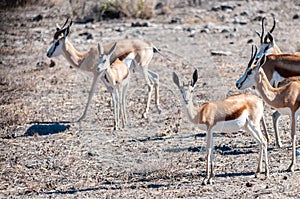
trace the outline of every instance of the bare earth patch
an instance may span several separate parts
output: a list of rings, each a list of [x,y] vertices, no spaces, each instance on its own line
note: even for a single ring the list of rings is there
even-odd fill
[[[295,173],[286,172],[291,160],[290,120],[283,116],[279,124],[283,145],[280,149],[275,146],[275,137],[270,115],[273,111],[269,106],[264,107],[269,131],[272,139],[268,147],[270,166],[270,178],[265,180],[263,174],[259,179],[253,178],[258,159],[258,145],[251,135],[243,132],[225,133],[215,133],[215,185],[201,186],[205,171],[205,133],[188,121],[183,110],[180,95],[172,81],[172,72],[176,71],[183,79],[188,80],[195,68],[199,70],[199,84],[195,91],[195,105],[242,92],[235,88],[235,82],[243,72],[250,57],[252,44],[258,44],[259,40],[254,31],[261,29],[260,16],[266,16],[268,20],[267,29],[271,26],[271,13],[274,13],[278,24],[274,32],[277,44],[284,52],[291,53],[296,51],[300,33],[299,27],[300,19],[292,16],[299,14],[300,4],[295,1],[213,1],[194,7],[175,7],[166,15],[159,15],[147,21],[148,25],[132,27],[132,23],[144,24],[144,20],[123,19],[73,25],[69,39],[80,51],[86,51],[92,45],[96,46],[99,41],[106,43],[120,39],[135,37],[151,41],[159,48],[164,56],[156,53],[149,67],[160,75],[160,97],[163,113],[159,114],[154,106],[154,96],[148,119],[141,118],[146,102],[147,87],[141,74],[137,72],[131,77],[127,107],[130,123],[123,131],[113,131],[113,115],[110,95],[100,83],[86,118],[81,123],[74,123],[81,115],[86,102],[92,79],[91,75],[70,67],[66,60],[61,56],[53,59],[55,65],[49,66],[50,60],[46,56],[46,52],[55,30],[55,24],[64,22],[66,17],[73,15],[65,3],[52,6],[32,6],[7,10],[0,10],[0,55],[0,198],[197,198],[300,198],[300,166],[297,162]],[[92,34],[92,39],[87,40],[85,32]],[[32,20],[39,15],[43,16],[41,20]],[[251,89],[243,93],[254,93]],[[296,144],[300,145],[299,137]]]

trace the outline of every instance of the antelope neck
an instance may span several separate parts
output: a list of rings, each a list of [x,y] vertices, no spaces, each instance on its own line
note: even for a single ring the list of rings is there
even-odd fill
[[[74,67],[79,68],[82,63],[87,56],[89,54],[85,52],[83,53],[78,51],[66,38],[65,42],[65,46],[63,48],[63,54],[70,64]]]

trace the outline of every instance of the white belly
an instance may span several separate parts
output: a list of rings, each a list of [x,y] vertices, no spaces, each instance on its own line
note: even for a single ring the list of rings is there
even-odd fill
[[[248,115],[247,111],[244,111],[242,115],[239,117],[233,120],[223,121],[217,122],[215,126],[213,126],[212,131],[213,132],[217,131],[218,132],[233,132],[241,130],[245,126],[246,122],[247,117],[248,119]],[[202,127],[203,130],[207,130],[205,125],[200,125],[200,129]]]
[[[130,70],[132,70],[134,66],[133,65],[133,61],[135,58],[134,54],[132,53],[128,54],[128,56],[123,60],[123,64],[124,62],[125,64],[129,69]]]
[[[275,87],[277,88],[279,83],[280,82],[284,80],[285,78],[280,75],[277,71],[274,71],[274,72],[271,79],[270,80],[270,84]]]

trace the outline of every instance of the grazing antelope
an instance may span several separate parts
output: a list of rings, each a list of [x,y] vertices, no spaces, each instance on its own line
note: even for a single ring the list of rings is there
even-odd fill
[[[104,73],[102,75],[106,85],[108,89],[109,89],[113,99],[114,109],[114,129],[117,130],[119,126],[120,122],[120,114],[122,121],[122,128],[124,128],[127,120],[126,113],[126,107],[125,96],[128,86],[129,80],[129,76],[130,72],[128,67],[121,61],[117,58],[114,62],[110,64],[110,58],[116,48],[117,44],[116,42],[112,47],[106,55],[102,44],[98,44],[98,48],[99,56],[98,65],[96,69],[100,73]]]
[[[272,87],[268,79],[268,75],[264,71],[264,66],[270,64],[270,60],[271,60],[271,64],[275,64],[273,60],[269,59],[270,55],[269,56],[263,55],[259,63],[255,66],[248,66],[247,70],[247,74],[241,82],[240,79],[237,83],[237,87],[240,89],[244,89],[254,84],[256,89],[262,97],[264,101],[272,107],[276,108],[281,114],[290,115],[291,125],[292,149],[292,160],[291,164],[288,169],[288,170],[293,172],[296,162],[296,124],[298,116],[300,104],[300,81],[293,81],[281,87],[277,88]],[[280,64],[287,64],[291,67],[295,67],[292,61],[286,62],[280,60]],[[253,47],[252,50],[252,56],[250,60],[251,65],[255,56],[257,51],[257,47],[253,55]],[[300,58],[298,58],[298,66],[300,62]]]
[[[146,119],[149,109],[153,88],[154,86],[155,92],[155,103],[157,108],[160,113],[161,111],[159,100],[159,78],[157,74],[149,70],[148,66],[153,56],[153,52],[160,52],[151,42],[145,41],[138,39],[125,39],[118,41],[118,45],[114,52],[110,58],[110,63],[113,63],[117,58],[126,64],[128,68],[132,71],[139,69],[143,72],[144,77],[148,86],[148,95],[146,107],[145,111],[143,115]],[[89,93],[88,100],[83,114],[78,121],[82,120],[86,116],[87,110],[91,101],[97,86],[99,79],[100,75],[96,68],[98,64],[98,49],[93,47],[89,51],[85,52],[79,52],[72,44],[68,39],[68,36],[70,32],[70,28],[72,24],[72,20],[67,26],[68,18],[62,27],[57,26],[52,45],[47,52],[47,57],[54,57],[59,55],[63,55],[72,66],[88,72],[93,72],[93,80],[91,89]],[[112,43],[104,46],[104,51],[107,53],[112,47],[114,43]],[[134,65],[133,62],[139,63]],[[104,82],[103,77],[101,80]]]
[[[260,129],[260,121],[263,121],[263,101],[254,95],[246,94],[234,95],[222,100],[204,103],[199,107],[195,107],[192,102],[193,94],[193,90],[198,79],[197,69],[194,72],[192,81],[188,84],[184,84],[181,86],[178,76],[173,72],[173,80],[181,92],[185,104],[185,108],[189,119],[193,124],[198,124],[201,129],[207,131],[206,161],[206,176],[203,181],[203,184],[212,183],[212,179],[214,175],[213,168],[214,165],[213,160],[213,131],[231,132],[235,132],[241,129],[245,130],[252,134],[255,139],[259,142],[260,147],[258,167],[255,174],[256,178],[260,172],[262,163],[263,153],[265,154],[265,174],[267,178],[269,175],[269,170],[267,154],[267,142]]]
[[[286,81],[297,80],[296,76],[300,76],[300,56],[292,54],[271,54],[267,55],[267,59],[265,64],[262,67],[270,83],[274,87],[279,87],[280,83],[287,78],[290,79]],[[236,83],[237,87],[243,86],[244,88],[253,87],[255,83],[253,78],[246,78],[250,74],[252,63],[253,65],[254,60],[257,56],[251,59],[244,73],[241,77]],[[279,135],[278,126],[278,120],[281,114],[277,111],[272,114],[273,122],[273,126],[275,131],[276,141],[278,147],[282,147],[281,140]]]
[[[277,45],[271,33],[274,31],[276,25],[276,21],[274,15],[272,15],[273,19],[273,25],[270,31],[264,36],[264,22],[265,18],[266,17],[262,18],[262,34],[256,31],[256,33],[260,38],[260,47],[259,51],[256,56],[255,59],[256,62],[262,55],[263,54],[267,55],[274,54],[282,54],[282,52],[278,46]],[[279,148],[282,147],[281,139],[280,138],[278,129],[278,125],[279,119],[281,115],[278,111],[276,111],[272,114],[273,126],[275,133],[276,139],[276,143]],[[289,77],[285,77],[289,79],[288,80],[282,79],[278,73],[279,72],[274,72],[274,85],[275,87],[279,87],[287,82],[293,81],[297,81],[300,79],[296,77],[291,78]],[[300,51],[294,54],[300,56]],[[263,69],[266,71],[269,69],[265,68]],[[275,79],[278,78],[278,80]]]

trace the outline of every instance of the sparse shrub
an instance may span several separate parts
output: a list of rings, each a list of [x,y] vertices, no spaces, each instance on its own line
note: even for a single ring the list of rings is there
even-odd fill
[[[98,4],[94,9],[94,11],[99,13],[100,15],[100,19],[114,18],[125,17],[134,18],[149,19],[154,16],[155,1],[153,0],[111,0],[103,2],[102,2],[100,6]]]
[[[3,0],[1,1],[0,2],[0,8],[11,8],[20,7],[24,7],[32,5],[41,4],[46,5],[44,4],[49,4],[49,1],[47,0]]]

